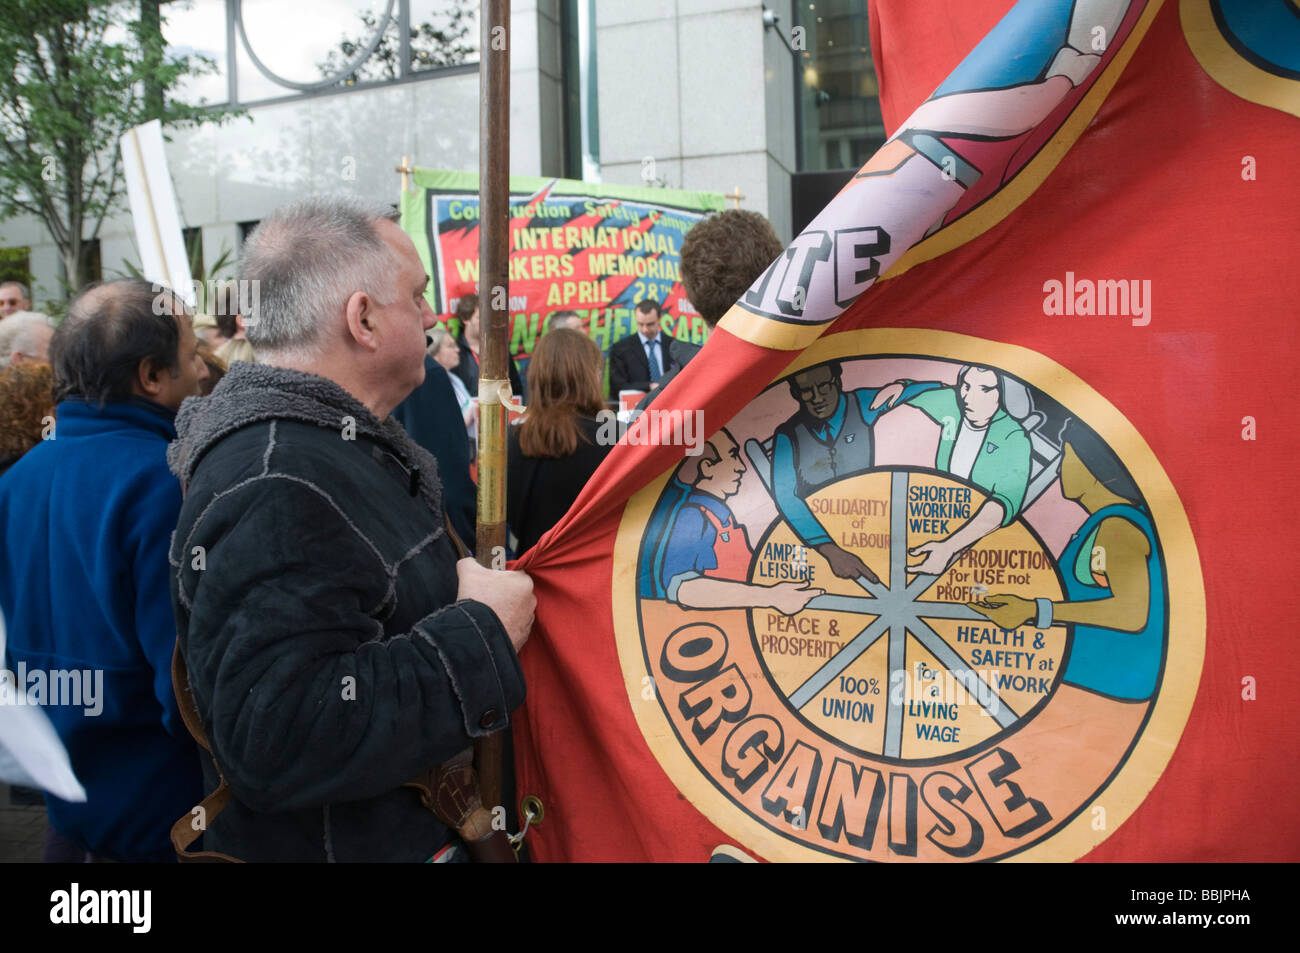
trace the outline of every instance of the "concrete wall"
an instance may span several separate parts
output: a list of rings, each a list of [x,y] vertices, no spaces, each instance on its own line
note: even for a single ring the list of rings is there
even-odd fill
[[[601,175],[609,183],[643,185],[643,171],[653,159],[654,176],[669,187],[730,193],[739,186],[743,207],[766,213],[784,241],[790,237],[790,175],[794,167],[792,59],[777,36],[763,27],[761,4],[752,0],[600,0],[596,8]],[[781,18],[781,29],[789,30],[789,1],[768,4]]]

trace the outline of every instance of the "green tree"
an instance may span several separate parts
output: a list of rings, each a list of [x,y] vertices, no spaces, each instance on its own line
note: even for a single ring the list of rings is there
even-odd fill
[[[125,188],[118,138],[129,128],[152,119],[160,120],[165,130],[227,120],[239,112],[182,103],[166,95],[188,77],[215,70],[215,64],[206,57],[165,53],[158,0],[131,3],[85,0],[7,0],[0,21],[0,222],[24,212],[40,218],[58,247],[65,269],[67,290],[74,291],[85,283],[88,253],[107,217],[120,207]]]

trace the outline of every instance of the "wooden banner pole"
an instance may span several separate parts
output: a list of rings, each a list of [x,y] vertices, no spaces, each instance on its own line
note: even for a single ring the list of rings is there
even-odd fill
[[[483,0],[481,5],[480,90],[480,272],[479,292],[481,330],[480,362],[476,557],[483,566],[504,569],[506,540],[505,518],[507,397],[509,390],[509,324],[508,301],[509,226],[510,0]],[[490,809],[501,802],[502,740],[498,733],[478,743],[477,759],[483,803]]]

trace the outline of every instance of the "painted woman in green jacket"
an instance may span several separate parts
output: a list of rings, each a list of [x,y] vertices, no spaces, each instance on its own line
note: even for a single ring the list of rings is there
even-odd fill
[[[910,572],[935,575],[943,573],[954,558],[994,530],[1009,525],[1021,511],[1030,474],[1030,441],[1021,424],[1003,408],[1001,381],[996,370],[968,364],[959,371],[955,387],[935,387],[899,401],[919,409],[942,427],[936,451],[935,468],[970,482],[987,493],[988,499],[968,521],[945,539],[929,541],[908,551],[912,557],[923,556],[922,562],[908,567]],[[893,404],[911,382],[906,380],[881,390],[882,398]]]

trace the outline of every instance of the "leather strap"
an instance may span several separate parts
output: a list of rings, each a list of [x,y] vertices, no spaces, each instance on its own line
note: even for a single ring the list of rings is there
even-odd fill
[[[217,851],[189,851],[190,847],[225,808],[231,799],[231,791],[214,757],[212,762],[218,774],[219,784],[216,790],[203,799],[195,809],[175,822],[171,829],[171,841],[179,862],[220,862],[243,863],[237,858]],[[196,743],[212,758],[211,748],[195,705],[183,656],[178,642],[173,651],[172,670],[173,688],[183,722]]]
[[[405,785],[418,790],[423,805],[448,826],[455,829],[475,862],[498,863],[516,863],[517,857],[505,829],[494,829],[492,815],[481,803],[471,749],[466,749],[455,757],[425,772]]]
[[[472,555],[457,533],[448,516],[444,512],[444,518],[445,528],[451,542],[456,551],[459,558],[468,558]]]

